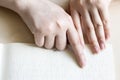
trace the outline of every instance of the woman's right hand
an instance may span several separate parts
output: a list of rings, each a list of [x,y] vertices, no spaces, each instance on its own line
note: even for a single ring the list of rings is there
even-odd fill
[[[73,21],[78,32],[79,33],[81,33],[81,28],[84,36],[85,35],[89,43],[91,47],[90,46],[91,50],[95,53],[98,53],[100,50],[105,49],[105,44],[107,40],[108,40],[110,36],[109,25],[109,13],[108,8],[111,1],[112,0],[70,0],[70,10]],[[80,24],[81,23],[83,24]]]

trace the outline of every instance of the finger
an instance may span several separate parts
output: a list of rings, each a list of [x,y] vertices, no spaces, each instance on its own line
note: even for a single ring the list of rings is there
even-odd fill
[[[69,24],[70,27],[67,31],[67,36],[70,43],[70,45],[71,45],[77,60],[79,65],[81,66],[79,67],[84,67],[86,62],[84,54],[84,48],[81,46],[78,34],[75,28],[74,29],[74,24],[73,26],[72,21],[70,25]]]
[[[83,33],[84,39],[85,44],[90,44],[88,40],[87,34],[85,33]]]
[[[35,34],[34,37],[36,45],[40,47],[43,47],[44,43],[44,35],[40,34]]]
[[[110,28],[109,21],[109,13],[108,8],[99,8],[98,11],[99,9],[99,13],[101,17],[104,29],[105,35],[106,40],[110,38],[110,33],[109,26]]]
[[[96,33],[97,39],[99,43],[101,49],[104,49],[105,47],[105,37],[103,25],[98,11],[97,8],[93,8],[95,9],[90,10],[90,12],[94,26],[95,31]]]
[[[71,8],[71,14],[74,24],[79,35],[80,42],[82,46],[84,46],[84,42],[83,35],[82,31],[80,18],[79,14],[75,9]]]
[[[90,44],[91,48],[94,53],[98,53],[100,49],[97,39],[93,25],[92,21],[91,20],[89,12],[88,12],[86,9],[82,15],[83,18],[82,18],[84,22],[84,25],[86,30],[85,30]]]
[[[86,33],[84,25],[84,22],[81,16],[81,24],[83,35],[84,42],[85,44],[89,44],[88,38]]]
[[[45,39],[45,43],[44,47],[48,49],[49,49],[53,48],[54,44],[55,39],[54,41],[55,37],[56,36],[51,35],[53,36],[50,35],[48,36],[46,36]]]
[[[62,32],[60,35],[59,33],[56,37],[56,48],[59,50],[64,50],[66,47],[66,41],[67,43],[66,38],[66,33],[63,34]]]

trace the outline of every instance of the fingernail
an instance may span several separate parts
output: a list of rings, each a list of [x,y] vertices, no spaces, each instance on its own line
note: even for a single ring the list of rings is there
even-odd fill
[[[84,68],[86,65],[86,61],[82,61],[84,62],[82,63],[81,68]]]
[[[86,62],[84,61],[82,62],[80,62],[79,65],[82,69],[83,68],[86,66]]]
[[[95,53],[99,53],[100,50],[99,47],[94,47],[94,51]]]
[[[86,60],[84,55],[83,54],[80,60],[79,58],[79,65],[82,69],[83,68],[86,66]]]
[[[105,49],[105,44],[103,43],[101,43],[100,46],[102,50]]]

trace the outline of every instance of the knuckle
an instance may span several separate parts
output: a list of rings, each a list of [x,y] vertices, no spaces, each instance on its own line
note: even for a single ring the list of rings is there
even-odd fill
[[[35,27],[35,31],[41,33],[52,32],[53,30],[54,22],[51,21],[47,22],[49,21],[45,22],[48,24],[43,23],[43,25],[41,27],[38,23]]]
[[[40,33],[41,31],[41,34],[49,35],[50,34],[54,34],[55,32],[54,33],[55,28],[54,30],[54,24],[53,23],[49,23],[47,24],[42,28],[41,29],[39,32]]]
[[[61,29],[63,28],[61,22],[60,21],[56,21],[57,26],[60,30]]]
[[[92,44],[96,45],[97,44],[97,40],[95,39],[91,39],[90,42],[90,44]]]
[[[102,23],[96,23],[96,24],[95,28],[99,30],[103,27]]]
[[[92,33],[90,32],[94,31],[94,27],[92,27],[88,26],[87,29],[88,33]]]
[[[93,46],[96,46],[98,42],[94,40],[92,41],[91,42],[90,44]]]
[[[104,41],[104,38],[101,37],[97,40],[101,43],[104,43],[105,39]]]
[[[47,26],[46,24],[46,31],[48,32],[52,32],[53,30],[54,23],[50,22],[50,24],[49,22]]]
[[[108,24],[108,20],[106,19],[104,19],[103,22],[104,25],[107,25]]]
[[[52,26],[48,26],[48,29],[47,27],[46,32],[51,33],[53,30]]]
[[[34,32],[35,35],[41,35],[45,34],[45,32],[43,28],[37,27],[36,26],[36,30]]]
[[[57,26],[59,31],[62,31],[63,32],[67,30],[66,23],[62,21],[56,21]]]
[[[42,28],[41,28],[37,26],[36,25],[34,33],[41,33],[42,32]]]

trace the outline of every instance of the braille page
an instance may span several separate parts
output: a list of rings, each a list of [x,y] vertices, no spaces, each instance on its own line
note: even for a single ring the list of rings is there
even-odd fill
[[[4,44],[5,51],[4,52],[5,56],[3,57],[5,58],[4,72],[3,80],[115,80],[114,66],[113,57],[113,53],[111,44],[107,44],[106,49],[101,52],[97,55],[93,55],[86,45],[85,50],[85,54],[87,61],[87,65],[83,69],[79,67],[77,63],[74,55],[71,49],[69,48],[68,48],[64,51],[48,50],[43,48],[39,48],[33,44],[16,43],[12,43],[10,44]]]

